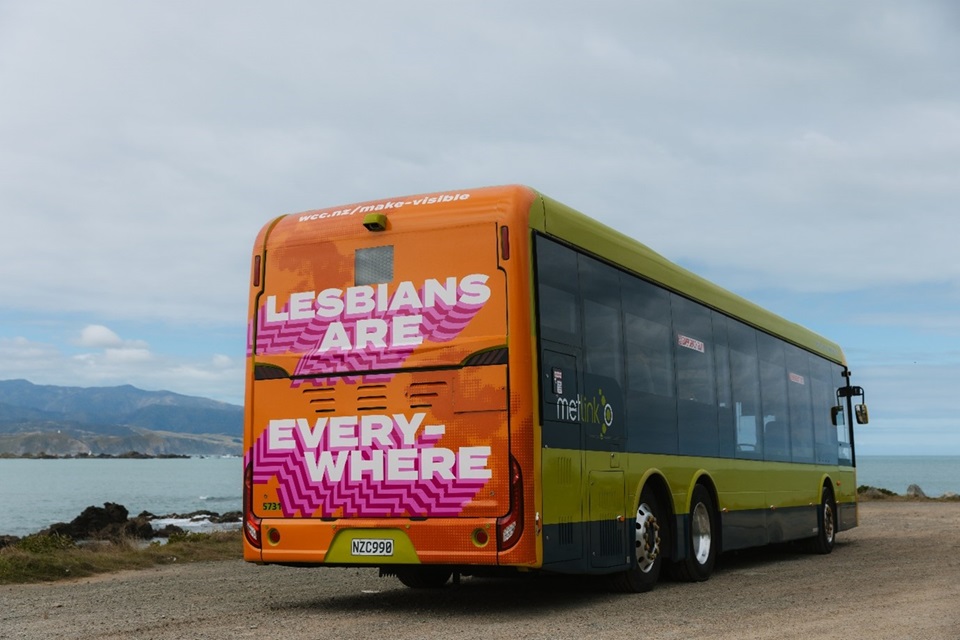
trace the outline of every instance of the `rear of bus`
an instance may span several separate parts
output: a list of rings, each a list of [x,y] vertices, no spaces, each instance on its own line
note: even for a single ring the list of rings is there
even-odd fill
[[[518,393],[511,404],[510,384],[531,383],[528,276],[527,251],[510,251],[510,224],[520,240],[534,193],[520,186],[417,196],[364,203],[283,216],[265,226],[256,240],[251,278],[246,399],[244,479],[244,558],[252,562],[336,566],[378,566],[415,586],[431,586],[457,568],[535,565],[532,420]]]

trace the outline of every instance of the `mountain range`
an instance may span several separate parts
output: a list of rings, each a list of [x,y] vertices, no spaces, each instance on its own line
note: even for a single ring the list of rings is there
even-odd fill
[[[188,396],[166,391],[147,391],[128,385],[112,387],[70,387],[34,384],[26,380],[0,380],[0,455],[79,455],[121,455],[132,451],[149,455],[239,455],[242,451],[243,407],[194,396]]]

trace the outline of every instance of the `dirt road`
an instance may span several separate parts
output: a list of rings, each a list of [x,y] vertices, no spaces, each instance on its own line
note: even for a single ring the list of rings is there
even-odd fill
[[[661,583],[651,594],[627,595],[609,593],[588,580],[555,578],[514,581],[469,579],[440,591],[409,591],[393,578],[378,578],[376,570],[311,570],[247,565],[240,561],[164,567],[156,570],[123,573],[65,583],[0,587],[0,638],[391,638],[607,638],[813,639],[820,638],[921,640],[960,640],[960,502],[867,502],[860,506],[861,527],[841,534],[832,556],[815,556],[778,548],[724,556],[711,580],[701,584]]]

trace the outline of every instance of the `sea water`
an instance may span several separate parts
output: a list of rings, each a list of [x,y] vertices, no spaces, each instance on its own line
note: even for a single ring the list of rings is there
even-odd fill
[[[948,493],[960,494],[960,456],[858,456],[857,465],[857,486],[867,485],[887,489],[899,494],[905,494],[910,485],[917,484],[928,497],[938,497]]]
[[[176,513],[181,514],[202,510],[224,513],[241,509],[242,493],[242,461],[238,458],[190,458],[186,459],[45,459],[0,459],[0,534],[23,536],[40,530],[56,522],[70,522],[89,505],[102,506],[106,501],[121,504],[134,516],[145,510],[159,516]],[[949,492],[960,493],[960,456],[858,456],[857,484],[885,488],[904,495],[909,484],[917,484],[931,498]],[[162,527],[166,521],[153,523]]]
[[[242,494],[242,461],[238,458],[180,458],[170,459],[0,459],[0,534],[21,536],[38,531],[57,522],[70,522],[89,506],[101,506],[107,501],[125,506],[132,517],[146,510],[154,515],[181,514],[202,510],[224,513],[241,510]],[[162,527],[166,522],[154,522]]]

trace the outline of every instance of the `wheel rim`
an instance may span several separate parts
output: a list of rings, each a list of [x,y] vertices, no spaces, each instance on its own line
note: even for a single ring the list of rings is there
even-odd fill
[[[835,528],[834,511],[832,505],[829,501],[825,501],[823,509],[823,518],[824,536],[827,543],[832,544],[835,533]]]
[[[712,526],[709,511],[705,504],[698,502],[694,508],[691,517],[691,534],[694,556],[698,564],[702,565],[706,563],[710,555],[712,546]]]
[[[659,532],[660,526],[652,510],[648,504],[644,503],[639,506],[636,519],[636,556],[639,570],[647,574],[654,566],[661,549],[661,541]]]

